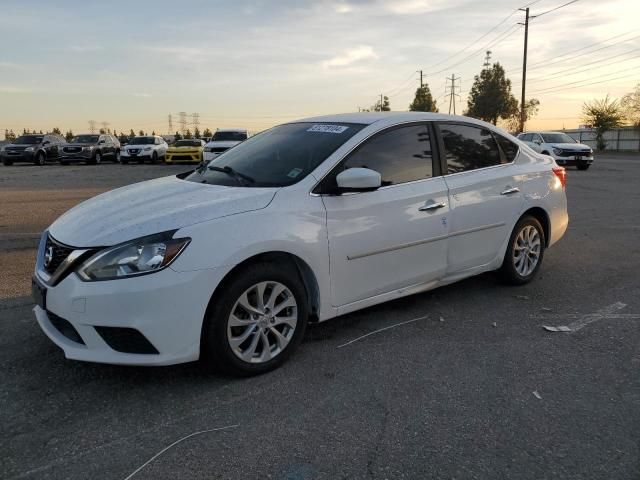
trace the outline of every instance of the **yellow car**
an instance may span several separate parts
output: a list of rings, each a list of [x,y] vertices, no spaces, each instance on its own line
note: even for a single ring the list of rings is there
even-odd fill
[[[166,154],[165,163],[198,163],[202,161],[205,142],[199,139],[182,139],[169,146]]]

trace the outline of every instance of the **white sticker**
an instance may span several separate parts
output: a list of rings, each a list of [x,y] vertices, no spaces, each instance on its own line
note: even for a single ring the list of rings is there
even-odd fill
[[[286,175],[291,178],[296,178],[303,170],[304,169],[298,168],[294,168]]]
[[[340,134],[347,130],[349,127],[345,126],[325,124],[315,124],[306,131],[310,132],[329,133]]]

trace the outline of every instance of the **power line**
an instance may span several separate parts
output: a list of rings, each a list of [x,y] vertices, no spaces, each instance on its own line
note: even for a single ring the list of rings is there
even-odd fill
[[[589,79],[584,79],[576,81],[554,86],[541,89],[532,93],[543,93],[560,88],[585,82],[589,82],[591,80],[595,78],[600,78],[618,74],[624,71],[628,72],[633,71],[640,69],[640,66],[630,69],[625,69],[600,75],[590,77]]]
[[[531,16],[532,19],[541,17],[542,16],[546,14],[560,9],[574,3],[578,1],[579,0],[572,0],[560,6],[559,6],[546,11],[542,13],[537,15]]]

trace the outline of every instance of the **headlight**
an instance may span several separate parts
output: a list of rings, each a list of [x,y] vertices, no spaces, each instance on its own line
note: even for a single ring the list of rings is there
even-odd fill
[[[25,151],[30,152],[34,151],[34,147],[33,146],[25,148]]]
[[[92,281],[109,280],[132,277],[155,272],[164,269],[177,257],[190,242],[190,238],[180,238],[176,239],[170,238],[174,231],[145,237],[99,251],[83,263],[78,270],[79,277],[86,281]]]
[[[144,151],[148,151],[152,150],[152,147],[146,147],[145,146]]]
[[[87,147],[83,147],[83,151],[90,151],[95,147],[91,146],[85,146]]]
[[[212,152],[212,147],[205,147],[204,150],[204,152]]]
[[[563,150],[558,148],[555,148],[554,146],[553,150],[554,154],[559,155],[563,153]]]

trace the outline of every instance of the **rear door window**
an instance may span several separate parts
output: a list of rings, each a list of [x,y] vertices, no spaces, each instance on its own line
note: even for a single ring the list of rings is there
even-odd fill
[[[447,170],[449,174],[457,173],[499,165],[503,162],[496,140],[488,129],[482,127],[463,124],[441,123],[439,127],[444,145],[444,153],[447,164]]]

